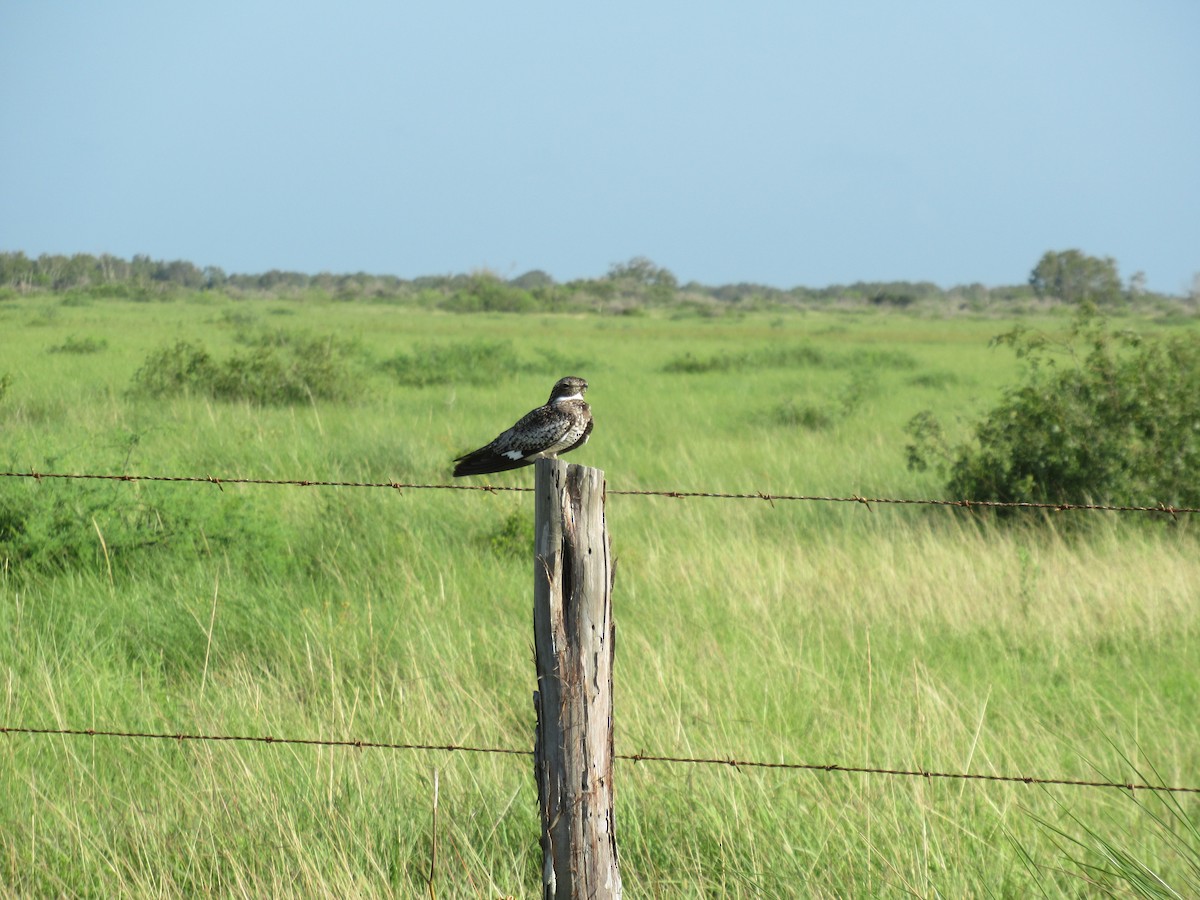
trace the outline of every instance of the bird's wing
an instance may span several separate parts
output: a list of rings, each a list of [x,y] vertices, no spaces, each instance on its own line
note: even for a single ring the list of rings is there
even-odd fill
[[[570,411],[556,404],[540,407],[528,413],[510,428],[496,438],[488,447],[497,454],[512,459],[524,458],[542,452],[558,443],[571,429],[576,420]]]
[[[540,453],[565,453],[583,444],[590,434],[592,423],[589,406],[581,400],[549,404],[533,410],[487,445],[456,459],[455,476],[495,473],[531,464]]]

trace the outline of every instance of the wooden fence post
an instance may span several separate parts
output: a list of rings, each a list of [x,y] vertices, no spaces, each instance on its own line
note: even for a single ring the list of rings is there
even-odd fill
[[[622,893],[614,823],[612,686],[615,631],[611,607],[612,567],[605,517],[605,478],[602,470],[565,463],[554,458],[535,462],[535,561],[534,628],[537,681],[534,703],[537,715],[534,761],[541,820],[543,860],[543,898],[620,898]]]

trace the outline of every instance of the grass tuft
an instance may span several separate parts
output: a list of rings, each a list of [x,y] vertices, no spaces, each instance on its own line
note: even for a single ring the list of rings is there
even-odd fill
[[[70,336],[60,344],[49,347],[47,352],[54,353],[77,354],[77,355],[98,353],[104,351],[108,345],[107,340],[102,338],[88,337],[78,338],[74,336]]]
[[[382,367],[401,385],[419,387],[450,383],[483,384],[513,377],[533,367],[520,360],[510,342],[477,340],[442,344],[418,344],[410,354],[398,354],[383,362]]]

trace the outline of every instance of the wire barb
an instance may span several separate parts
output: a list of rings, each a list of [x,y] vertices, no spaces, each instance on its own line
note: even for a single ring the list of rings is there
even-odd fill
[[[1034,776],[931,771],[919,766],[914,769],[897,769],[851,766],[834,763],[799,763],[744,760],[731,755],[722,757],[680,757],[665,755],[650,755],[640,751],[633,754],[615,754],[614,758],[635,763],[647,762],[723,766],[741,771],[748,768],[909,777],[1000,783],[1122,789],[1132,792],[1141,791],[1200,794],[1200,786],[1172,786],[1141,783],[1087,780]],[[533,750],[456,744],[378,742],[359,739],[327,739],[188,733],[159,733],[92,729],[47,728],[0,725],[0,734],[17,735],[104,737],[122,739],[173,740],[180,743],[192,741],[236,742],[372,749],[460,752],[522,756],[534,756]]]
[[[664,497],[674,499],[766,500],[774,508],[776,501],[838,503],[859,503],[871,510],[871,504],[945,506],[970,510],[987,509],[1021,509],[1060,512],[1071,511],[1137,513],[1159,513],[1178,519],[1179,514],[1200,512],[1200,508],[1167,505],[1161,501],[1154,505],[1128,505],[1054,502],[876,497],[787,494],[777,494],[761,491],[737,493],[649,489],[607,489],[607,495]],[[386,482],[235,477],[76,473],[42,473],[32,470],[24,472],[0,472],[0,477],[33,479],[40,482],[44,479],[101,480],[130,482],[215,483],[223,492],[225,484],[346,488],[384,488],[396,491],[402,495],[404,490],[435,490],[480,491],[495,495],[501,492],[532,493],[534,488],[521,486]]]
[[[951,506],[966,509],[1020,509],[1066,511],[1144,512],[1166,514],[1177,520],[1180,513],[1200,513],[1200,508],[1169,506],[1162,502],[1152,506],[999,501],[892,498],[868,498],[855,494],[850,496],[782,495],[764,492],[742,493],[628,489],[608,490],[607,494],[630,496],[656,496],[674,499],[699,499],[766,500],[773,508],[776,501],[846,503],[861,503],[873,512],[871,504]],[[1022,775],[996,775],[879,768],[846,766],[834,763],[794,763],[739,760],[732,756],[705,758],[650,755],[640,752],[630,755],[616,754],[616,758],[628,761],[727,766],[740,771],[744,768],[799,770],[1012,783],[1107,788],[1200,794],[1200,787],[1174,786],[1082,780]],[[54,735],[186,741],[216,741],[400,750],[464,752],[532,756],[531,750],[450,744],[406,743],[257,736],[158,733],[88,729],[64,729],[0,726],[0,734]],[[289,479],[78,473],[40,473],[32,468],[25,472],[0,472],[0,477],[42,479],[94,480],[215,484],[223,493],[225,484],[313,487],[384,488],[402,493],[406,489],[528,493],[534,488],[513,486]]]

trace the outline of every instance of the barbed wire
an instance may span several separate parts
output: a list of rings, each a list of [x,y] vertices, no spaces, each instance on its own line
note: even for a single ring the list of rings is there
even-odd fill
[[[225,485],[256,485],[310,487],[367,488],[383,488],[401,491],[408,489],[419,490],[448,490],[496,492],[533,492],[532,487],[454,484],[349,481],[345,480],[291,479],[278,479],[239,477],[144,475],[76,473],[46,473],[31,471],[27,472],[0,472],[0,477],[44,479],[94,480],[133,482],[204,483],[215,485],[220,489]]]
[[[1179,514],[1200,513],[1200,508],[1165,504],[1149,505],[1129,505],[1055,502],[907,498],[789,494],[777,494],[761,491],[735,493],[660,489],[608,489],[607,494],[622,496],[647,496],[681,499],[759,500],[773,504],[777,501],[843,503],[858,503],[871,509],[872,505],[920,505],[975,509],[1023,509],[1059,512],[1074,511],[1158,513],[1175,517]],[[98,480],[124,482],[152,482],[212,484],[223,490],[223,485],[258,485],[279,486],[390,489],[401,493],[405,490],[439,490],[529,493],[535,491],[533,487],[439,483],[374,482],[364,481],[304,479],[279,479],[239,477],[146,475],[79,473],[0,472],[0,477],[34,479]]]
[[[1036,785],[1102,788],[1169,793],[1200,793],[1200,787],[1156,785],[1140,782],[1122,782],[1021,775],[1003,775],[911,769],[883,768],[830,764],[756,761],[727,757],[683,757],[639,753],[633,754],[614,754],[615,759],[637,763],[645,762],[724,766],[736,769],[784,770],[873,775]],[[533,750],[456,744],[383,742],[366,740],[299,738],[266,736],[187,733],[165,733],[88,729],[0,726],[0,734],[158,740],[179,742],[235,742],[332,747],[337,748],[461,752],[518,756],[533,756]]]
[[[807,502],[860,503],[870,509],[872,504],[947,506],[968,509],[1024,509],[1054,511],[1096,511],[1176,514],[1200,512],[1200,508],[1159,505],[1153,506],[933,499],[785,494],[773,494],[761,491],[736,493],[672,490],[620,489],[607,491],[614,495],[663,497],[673,499],[716,499]],[[679,757],[640,753],[615,755],[625,761],[727,766],[738,769],[747,768],[836,772],[893,776],[1123,789],[1189,793],[1200,793],[1200,787],[1175,787],[1126,782],[932,771],[923,769],[896,769],[809,763],[766,762],[725,757]],[[532,487],[433,483],[376,482],[340,480],[79,473],[27,472],[0,472],[0,477],[19,478],[175,483],[226,485],[251,485],[385,489],[396,490],[442,490],[531,493]],[[0,726],[0,734],[18,734],[79,736],[186,741],[245,742],[373,749],[464,752],[532,756],[530,750],[450,744],[409,743],[260,736],[136,732],[87,729],[61,729]]]
[[[532,755],[532,750],[511,749],[454,744],[414,743],[401,743],[346,739],[292,738],[286,737],[189,733],[166,733],[89,729],[80,729],[10,726],[0,726],[0,734],[19,734],[53,736],[79,736],[127,739],[172,740],[180,743],[189,742],[234,742],[339,747],[343,748],[465,752],[491,754]]]

